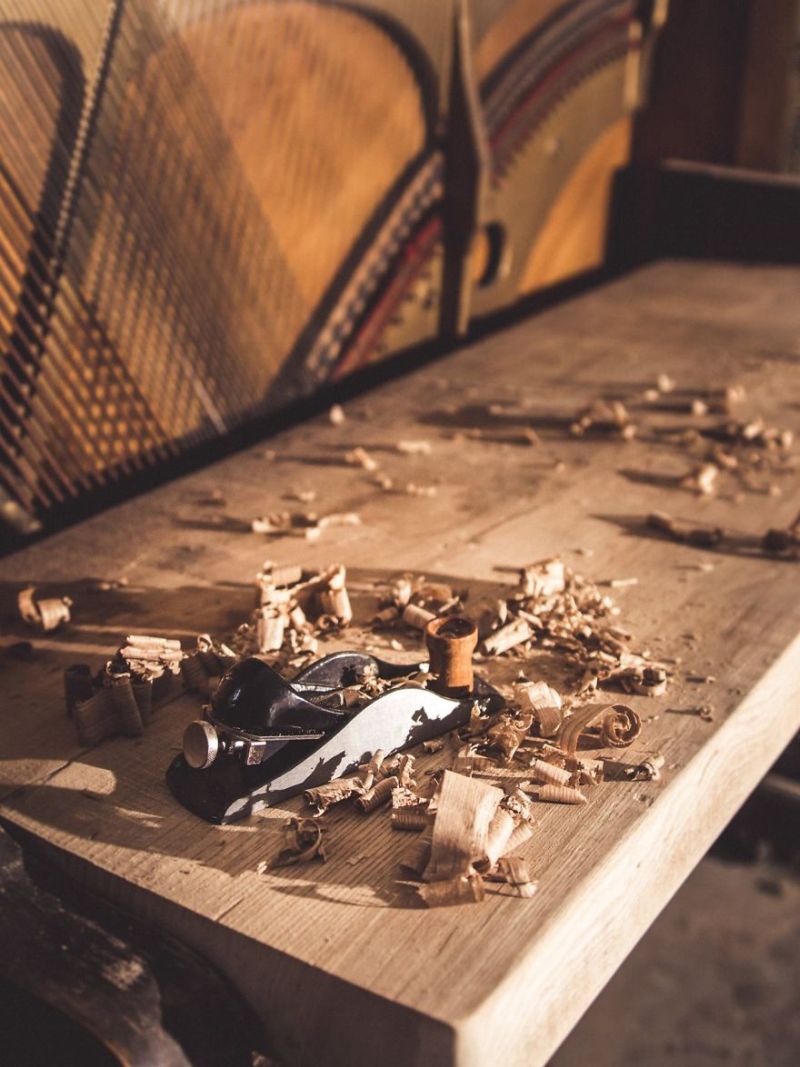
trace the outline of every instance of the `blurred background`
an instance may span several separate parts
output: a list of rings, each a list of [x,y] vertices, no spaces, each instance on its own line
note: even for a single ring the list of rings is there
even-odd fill
[[[797,247],[773,206],[761,211],[742,171],[795,173],[800,165],[797,0],[324,0],[0,0],[0,514],[7,538],[54,528],[309,412],[309,398],[407,354],[434,355],[468,334],[557,297],[563,290],[665,253],[793,258]],[[725,184],[718,167],[737,176]]]

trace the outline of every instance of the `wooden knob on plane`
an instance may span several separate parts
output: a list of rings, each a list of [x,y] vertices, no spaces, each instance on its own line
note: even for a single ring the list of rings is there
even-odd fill
[[[443,616],[431,620],[426,627],[426,642],[430,657],[430,672],[437,677],[432,687],[444,696],[466,696],[472,691],[473,681],[472,655],[477,643],[478,633],[475,623],[462,616]]]

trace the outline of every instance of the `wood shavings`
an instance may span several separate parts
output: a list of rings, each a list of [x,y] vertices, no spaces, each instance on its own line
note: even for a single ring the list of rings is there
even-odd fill
[[[288,536],[299,537],[309,540],[318,540],[325,529],[346,526],[356,526],[361,524],[360,516],[355,512],[341,513],[331,513],[320,517],[312,512],[277,512],[251,520],[251,528],[252,532],[274,536]]]
[[[511,811],[504,807],[501,801],[495,812],[487,832],[485,855],[474,864],[478,870],[484,872],[493,869],[500,858],[507,850],[509,841],[517,825],[518,820]]]
[[[530,598],[551,597],[561,593],[565,590],[567,578],[566,568],[562,560],[558,558],[551,558],[528,565],[521,570],[519,578],[519,586],[522,596]]]
[[[447,906],[470,903],[481,903],[485,896],[485,886],[482,878],[478,873],[469,875],[458,876],[448,880],[440,880],[418,886],[418,892],[420,897],[428,907]]]
[[[423,742],[423,748],[424,752],[431,754],[439,752],[443,750],[446,743],[443,738],[436,738]]]
[[[321,816],[332,806],[355,796],[361,796],[364,791],[364,782],[357,776],[337,779],[328,783],[306,790],[303,794],[305,801],[313,810],[315,818]]]
[[[665,763],[665,759],[662,754],[658,753],[649,757],[634,767],[632,776],[634,780],[641,781],[656,781],[660,779],[661,775],[661,770]]]
[[[562,723],[562,699],[558,691],[544,682],[540,681],[533,683],[527,683],[517,688],[533,713],[533,721],[537,728],[538,734],[542,737],[552,737],[556,735]]]
[[[621,578],[611,579],[606,582],[599,584],[607,585],[608,587],[617,589],[630,587],[638,585],[638,578],[632,577],[630,578]]]
[[[259,865],[258,872],[263,873],[267,870],[316,860],[325,861],[327,857],[323,845],[323,828],[315,818],[292,818],[284,825],[284,847],[274,859],[266,865]]]
[[[319,517],[317,524],[318,528],[322,530],[333,527],[360,526],[362,522],[360,515],[355,512],[335,512]]]
[[[487,756],[475,754],[472,748],[459,751],[454,758],[452,769],[462,774],[469,776],[485,770],[493,777],[500,777],[502,769],[497,764],[495,760]]]
[[[608,680],[617,683],[624,692],[652,697],[660,697],[666,692],[668,681],[667,671],[662,668],[654,665],[638,665],[612,671],[608,676]]]
[[[571,785],[573,776],[569,770],[534,757],[531,761],[526,772],[533,781],[544,784]]]
[[[359,775],[362,785],[364,791],[371,789],[375,782],[384,765],[385,757],[385,753],[383,749],[377,749],[373,754],[369,762],[363,765],[359,769]]]
[[[39,599],[35,597],[36,586],[30,586],[18,592],[17,603],[19,612],[24,622],[44,632],[50,632],[69,622],[71,618],[71,612],[72,600],[68,597],[53,597]]]
[[[715,717],[715,711],[711,704],[705,703],[684,710],[680,710],[680,714],[692,715],[696,716],[705,722],[713,722]]]
[[[355,448],[346,452],[344,457],[345,463],[351,466],[358,466],[370,473],[376,472],[379,468],[378,461],[361,446]]]
[[[431,823],[431,816],[426,812],[408,808],[400,808],[391,812],[390,821],[392,829],[400,831],[421,831],[426,829]]]
[[[311,488],[307,490],[294,490],[285,494],[285,498],[288,500],[294,500],[303,503],[313,503],[317,498],[317,492]]]
[[[660,394],[667,394],[673,392],[676,387],[676,381],[664,372],[658,375],[656,382],[656,388]]]
[[[503,612],[498,614],[494,630],[482,641],[481,652],[487,656],[511,652],[516,655],[543,649],[561,653],[580,675],[580,690],[588,690],[599,685],[614,684],[612,676],[615,671],[635,664],[649,665],[648,656],[632,653],[628,645],[630,637],[613,622],[619,611],[612,599],[601,591],[598,586],[566,567],[559,558],[551,558],[529,565],[519,572],[518,590],[506,599]],[[537,699],[536,717],[543,735],[554,736],[559,727],[559,708],[547,711],[543,701]],[[480,615],[480,626],[485,627],[485,619]],[[527,699],[520,690],[522,702]]]
[[[436,617],[435,613],[417,605],[413,604],[407,604],[402,613],[402,621],[407,625],[419,630],[425,630],[428,624]]]
[[[236,655],[230,647],[213,639],[209,634],[198,635],[196,648],[185,655],[179,664],[185,687],[190,691],[198,693],[206,700],[210,699],[222,675],[236,661]]]
[[[533,720],[533,713],[516,717],[504,713],[499,716],[497,721],[487,730],[486,737],[487,744],[498,752],[507,761],[512,759],[524,737],[530,728]]]
[[[78,664],[69,679],[65,675],[65,686],[68,708],[71,713],[80,744],[87,746],[95,745],[105,738],[118,735],[133,737],[141,736],[151,716],[151,684],[147,682],[134,685],[130,674],[116,674],[106,668],[98,679],[90,680],[90,696],[78,689]],[[83,695],[87,699],[75,699]]]
[[[408,455],[430,455],[432,452],[432,446],[430,441],[423,439],[418,440],[401,440],[396,443],[396,450],[400,453]]]
[[[619,401],[607,401],[599,399],[580,411],[576,419],[569,427],[570,433],[574,436],[582,436],[590,432],[595,434],[618,436],[625,440],[631,440],[636,434],[637,430],[625,406]]]
[[[388,777],[382,779],[371,788],[356,799],[355,806],[362,813],[367,814],[390,802],[394,790],[400,785],[397,777]]]
[[[571,805],[581,805],[587,803],[587,797],[576,788],[566,785],[529,783],[523,787],[525,792],[535,800],[541,802]]]
[[[240,655],[253,654],[314,655],[317,650],[316,634],[347,626],[352,621],[352,609],[346,585],[346,569],[338,563],[318,573],[304,571],[296,564],[277,565],[268,560],[256,577],[257,606],[248,622],[239,627],[234,643],[236,653]]]
[[[433,485],[420,485],[413,482],[409,482],[404,485],[404,491],[407,495],[421,497],[432,498],[438,496],[438,488]]]
[[[444,887],[432,897],[439,904],[460,902],[464,899],[462,882],[475,874],[474,864],[486,855],[489,827],[503,795],[500,790],[483,782],[467,778],[450,771],[444,771],[433,828],[430,860],[422,876],[425,882],[444,883]],[[475,890],[474,900],[482,898]]]
[[[343,407],[339,404],[333,404],[328,412],[328,418],[330,423],[335,426],[341,426],[346,420],[346,415]]]
[[[605,780],[607,761],[602,759],[581,758],[573,757],[565,760],[565,766],[571,773],[571,784],[576,786],[600,784]]]
[[[539,885],[531,876],[527,864],[519,857],[508,855],[500,858],[495,869],[485,876],[487,881],[499,883],[498,893],[528,899],[534,896]]]
[[[283,643],[287,620],[284,616],[270,613],[268,608],[262,608],[261,613],[256,620],[256,644],[259,652],[264,653],[280,650]]]
[[[500,655],[528,641],[533,635],[532,625],[525,619],[516,619],[512,622],[508,623],[484,640],[482,644],[482,651],[488,655]]]
[[[374,485],[386,492],[390,492],[394,490],[395,486],[394,479],[384,472],[378,471],[371,480]]]
[[[708,462],[696,468],[683,478],[680,482],[681,487],[689,489],[702,495],[712,495],[715,489],[719,470],[718,465]]]
[[[627,747],[639,736],[641,729],[641,719],[635,711],[626,705],[616,704],[604,713],[600,727],[601,738],[604,744],[614,747]]]
[[[410,785],[403,786],[402,781],[392,792],[391,800],[392,810],[398,810],[402,809],[407,811],[412,809],[425,812],[429,810],[431,801],[418,795]]]
[[[126,638],[126,645],[120,649],[117,655],[123,660],[126,668],[138,678],[154,680],[161,677],[167,671],[177,675],[184,656],[180,641],[147,635],[131,635]]]
[[[563,751],[570,756],[574,756],[581,733],[600,719],[600,737],[604,744],[614,747],[625,747],[633,742],[641,731],[641,720],[633,709],[623,704],[604,705],[598,704],[590,704],[572,714],[565,722],[559,734],[558,742]]]
[[[398,780],[401,788],[407,790],[415,784],[415,758],[411,753],[399,753],[395,758],[396,762],[395,767],[393,767],[394,775]]]
[[[696,526],[676,519],[664,512],[655,512],[648,515],[646,520],[647,526],[658,531],[676,541],[697,547],[726,549],[742,554],[776,556],[790,560],[800,560],[800,516],[785,530],[770,529],[761,537],[726,533],[722,528],[715,526]]]
[[[666,534],[675,540],[700,547],[714,547],[720,544],[724,539],[724,531],[718,527],[697,527],[675,519],[666,512],[651,512],[647,517],[647,525],[651,528]]]
[[[415,841],[403,852],[398,861],[400,867],[421,880],[422,875],[430,860],[432,840],[431,836],[428,834]]]

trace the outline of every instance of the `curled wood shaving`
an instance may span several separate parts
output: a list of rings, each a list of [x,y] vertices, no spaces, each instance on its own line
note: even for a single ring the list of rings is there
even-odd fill
[[[392,829],[403,831],[419,831],[424,830],[431,824],[431,817],[426,811],[420,811],[410,808],[400,808],[391,812],[390,821]]]
[[[475,754],[470,748],[459,751],[454,757],[451,769],[458,773],[468,776],[472,776],[485,771],[493,777],[499,776],[501,770],[497,765],[496,761],[486,756]]]
[[[549,783],[561,785],[569,785],[572,781],[572,773],[566,769],[533,757],[528,768],[524,773],[535,782],[542,783]]]
[[[418,887],[418,892],[420,897],[428,907],[447,906],[469,903],[478,903],[484,900],[485,889],[482,877],[476,873],[458,876],[451,879],[424,884]]]
[[[482,649],[486,655],[500,655],[529,640],[533,635],[533,630],[530,622],[523,618],[518,618],[502,627],[483,641]]]
[[[417,605],[408,603],[404,609],[402,615],[402,621],[407,625],[420,630],[425,630],[428,624],[436,617],[435,613]]]
[[[302,503],[313,503],[317,498],[317,492],[311,488],[307,490],[293,490],[284,495],[286,499],[298,501]]]
[[[544,682],[540,681],[533,683],[527,683],[519,688],[523,698],[527,702],[533,713],[533,720],[537,727],[539,735],[543,737],[552,737],[556,735],[561,725],[563,719],[562,706],[562,699],[558,691]]]
[[[634,767],[633,779],[639,781],[656,781],[660,779],[665,760],[663,754],[657,753],[649,757]]]
[[[432,446],[429,440],[422,439],[417,440],[401,440],[397,442],[396,447],[398,452],[409,455],[427,455],[432,453]]]
[[[488,881],[500,883],[499,893],[524,898],[530,898],[535,895],[538,885],[536,881],[532,879],[526,863],[518,857],[508,855],[500,858],[495,869],[485,876]]]
[[[475,860],[483,857],[486,853],[489,826],[503,795],[502,791],[481,781],[467,778],[450,771],[444,771],[433,830],[431,856],[423,877],[426,882],[448,881],[468,876],[473,873]]]
[[[715,463],[707,462],[694,469],[680,481],[681,487],[689,489],[702,495],[712,495],[715,489],[717,478],[720,472],[718,467]]]
[[[335,426],[341,426],[346,420],[346,415],[343,408],[340,404],[333,404],[329,410],[328,414],[328,418],[331,424]]]
[[[486,736],[487,744],[492,748],[498,751],[504,759],[511,760],[531,726],[533,719],[532,713],[517,717],[504,713],[499,716],[497,721],[487,730]]]
[[[666,692],[668,681],[668,675],[664,668],[654,665],[643,665],[613,670],[607,678],[617,683],[625,692],[652,697],[660,697]]]
[[[370,790],[384,765],[385,757],[385,753],[383,749],[377,749],[373,754],[369,762],[363,765],[359,769],[360,777],[364,791]]]
[[[612,710],[606,712],[601,721],[601,737],[604,743],[613,747],[627,747],[638,737],[641,730],[641,719],[635,711],[626,705],[612,705]]]
[[[101,673],[100,686],[86,699],[72,703],[71,712],[80,745],[95,745],[105,738],[117,735],[135,737],[143,735],[145,725],[150,721],[152,705],[152,682],[146,681],[135,685],[129,673],[113,673],[107,668]],[[69,682],[67,688],[68,711],[70,703]]]
[[[292,817],[284,826],[285,845],[278,855],[266,866],[259,865],[259,873],[263,873],[265,869],[274,869],[290,865],[309,862],[315,859],[325,862],[326,856],[323,844],[323,828],[315,818],[296,818]]]
[[[484,872],[495,867],[499,859],[508,849],[508,844],[519,821],[512,812],[503,807],[502,802],[497,808],[488,829],[484,856],[475,862],[476,869]]]
[[[531,777],[531,769],[511,767],[494,763],[493,765],[484,769],[478,769],[466,768],[462,773],[467,773],[472,777],[500,782],[528,781]]]
[[[364,791],[364,784],[358,776],[339,779],[305,791],[303,795],[307,803],[313,810],[315,818],[321,816],[332,806],[354,796],[360,796]]]
[[[393,791],[399,784],[397,777],[388,777],[380,780],[368,791],[357,798],[355,804],[356,808],[363,813],[369,813],[386,804],[391,800]]]
[[[520,591],[524,597],[552,597],[565,591],[567,579],[567,572],[563,561],[557,557],[552,557],[529,565],[521,569],[519,580]]]
[[[594,433],[619,436],[625,440],[630,440],[636,435],[637,429],[624,405],[619,401],[607,401],[599,399],[580,411],[576,419],[569,427],[572,436],[582,436],[590,431]]]
[[[439,752],[443,750],[447,742],[442,738],[436,738],[423,742],[423,749],[426,753],[431,754]]]
[[[523,786],[524,791],[537,801],[573,805],[581,805],[587,803],[587,797],[576,788],[567,785],[528,783]]]
[[[426,835],[411,844],[403,853],[398,861],[401,868],[420,879],[430,861],[432,845],[432,839],[430,835]]]
[[[568,756],[575,756],[579,738],[585,729],[600,719],[601,740],[606,744],[615,747],[625,747],[635,740],[641,729],[641,721],[635,710],[624,704],[591,704],[576,711],[565,721],[558,738],[559,745]]]
[[[378,462],[362,446],[357,447],[345,453],[344,459],[347,464],[353,466],[358,466],[371,473],[377,471],[379,467]]]
[[[723,530],[718,527],[696,527],[675,519],[667,513],[658,511],[650,513],[647,518],[647,526],[666,534],[674,540],[700,547],[717,547],[724,539],[725,535]]]
[[[352,609],[347,589],[345,568],[340,563],[317,573],[303,571],[297,564],[277,565],[268,560],[256,578],[257,606],[248,622],[239,627],[233,643],[236,655],[275,654],[276,658],[293,656],[310,657],[317,652],[319,634],[347,626],[352,620]]]
[[[43,632],[50,632],[69,622],[71,617],[72,600],[68,597],[35,599],[36,586],[29,586],[18,593],[17,602],[19,612],[24,622],[39,629]]]
[[[581,758],[571,758],[566,761],[566,766],[571,775],[571,784],[578,786],[599,784],[605,780],[607,761],[601,759]]]

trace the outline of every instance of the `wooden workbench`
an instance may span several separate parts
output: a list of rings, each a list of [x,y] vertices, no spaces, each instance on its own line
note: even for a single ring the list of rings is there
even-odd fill
[[[342,427],[320,418],[19,552],[2,563],[5,644],[31,635],[13,615],[14,594],[26,582],[75,598],[73,623],[62,632],[34,638],[35,659],[20,663],[3,656],[0,746],[3,819],[85,884],[172,931],[211,957],[262,1015],[278,1062],[295,1065],[540,1064],[557,1046],[800,725],[800,564],[689,547],[645,535],[642,517],[657,508],[753,534],[791,522],[800,506],[796,473],[774,479],[777,489],[736,494],[725,480],[718,497],[702,498],[674,484],[688,464],[685,454],[652,429],[703,423],[674,413],[642,414],[635,398],[664,371],[686,389],[741,382],[749,389],[745,409],[789,428],[800,424],[800,268],[663,262],[584,295],[351,402]],[[285,809],[226,828],[210,827],[183,810],[166,790],[163,773],[198,705],[189,695],[162,708],[141,740],[113,739],[87,751],[77,745],[63,706],[62,669],[78,659],[100,666],[129,631],[193,638],[198,631],[224,633],[244,619],[253,602],[252,578],[263,560],[346,563],[362,614],[369,612],[371,583],[403,570],[448,576],[472,590],[511,577],[497,570],[556,554],[594,580],[636,577],[639,584],[613,591],[624,623],[656,655],[674,658],[675,679],[664,699],[631,698],[647,721],[630,757],[659,750],[667,759],[662,781],[598,785],[581,809],[542,805],[539,826],[525,850],[540,889],[531,901],[492,896],[482,904],[425,911],[402,883],[395,856],[409,838],[390,830],[386,817],[330,812],[327,863],[257,874],[256,865],[274,853]],[[316,544],[290,538],[269,541],[247,529],[252,517],[287,507],[286,492],[315,488],[318,512],[358,510],[363,525],[326,530]],[[564,429],[579,406],[606,393],[621,396],[651,429],[634,441],[571,438]],[[368,448],[395,479],[439,486],[434,498],[382,492],[341,456],[357,443]],[[434,445],[431,456],[403,456],[392,450],[397,439],[424,437]],[[128,578],[126,589],[92,593],[93,579]],[[688,712],[702,701],[715,706],[711,724]],[[522,442],[522,425],[537,427],[539,447]]]

